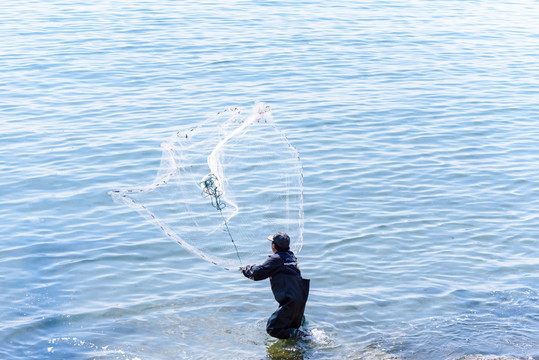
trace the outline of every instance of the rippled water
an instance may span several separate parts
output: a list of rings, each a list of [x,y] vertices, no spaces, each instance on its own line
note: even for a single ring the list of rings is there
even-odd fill
[[[46,1],[20,2],[9,0],[0,4],[0,186],[0,359],[444,359],[539,359],[539,248],[539,130],[538,3],[534,1],[346,1],[250,2],[160,1],[74,2]],[[234,272],[222,270],[181,248],[129,208],[112,202],[108,190],[150,183],[158,170],[161,153],[159,145],[179,129],[195,124],[230,106],[249,110],[258,99],[271,104],[275,121],[301,153],[304,169],[305,244],[299,256],[303,273],[313,280],[306,315],[315,340],[307,343],[274,341],[264,333],[265,321],[276,305],[267,282],[253,283]]]

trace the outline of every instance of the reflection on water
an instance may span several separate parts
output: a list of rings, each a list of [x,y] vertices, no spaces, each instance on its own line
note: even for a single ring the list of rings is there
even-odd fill
[[[296,339],[278,340],[274,339],[266,341],[267,353],[267,358],[272,360],[281,359],[291,359],[298,360],[309,359],[315,357],[317,353],[323,353],[332,352],[336,347],[334,343],[328,335],[323,330],[315,329],[309,329],[305,331],[308,335],[302,339]]]
[[[268,341],[267,348],[267,359],[275,360],[279,359],[296,360],[304,360],[308,354],[309,350],[304,342],[300,344],[298,340],[284,340],[280,341],[272,340]]]

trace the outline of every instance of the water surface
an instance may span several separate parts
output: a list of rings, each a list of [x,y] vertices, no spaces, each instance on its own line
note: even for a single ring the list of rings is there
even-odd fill
[[[0,275],[0,357],[6,359],[276,359],[539,359],[539,254],[537,238],[539,223],[539,122],[537,1],[342,1],[254,2],[164,1],[70,2],[37,0],[23,3],[9,0],[0,5],[1,48],[0,53]],[[313,281],[306,315],[316,339],[310,343],[278,342],[265,335],[265,321],[276,305],[267,282],[253,283],[235,272],[222,270],[178,246],[132,210],[111,201],[108,190],[151,183],[160,165],[160,145],[179,129],[196,124],[227,108],[237,106],[248,111],[257,100],[272,105],[274,120],[300,152],[304,168],[305,247],[298,255],[303,273]]]

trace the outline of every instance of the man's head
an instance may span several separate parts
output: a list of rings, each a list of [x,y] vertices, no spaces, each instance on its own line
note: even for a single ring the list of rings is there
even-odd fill
[[[281,232],[276,232],[278,233],[268,236],[268,240],[272,241],[273,246],[274,245],[277,252],[282,251],[288,251],[290,247],[290,238],[287,233]]]

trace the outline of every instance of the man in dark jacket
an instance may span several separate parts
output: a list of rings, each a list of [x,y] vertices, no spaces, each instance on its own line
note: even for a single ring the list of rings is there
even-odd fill
[[[294,254],[289,248],[290,242],[290,237],[285,233],[279,232],[274,235],[269,236],[273,253],[262,265],[252,265],[244,266],[241,270],[244,276],[256,281],[265,279],[269,277],[273,294],[276,300],[279,304],[279,308],[272,314],[268,320],[266,328],[267,333],[275,338],[286,339],[305,335],[299,328],[301,326],[304,312],[309,290],[309,280],[301,278],[301,273],[297,265],[297,260]]]

